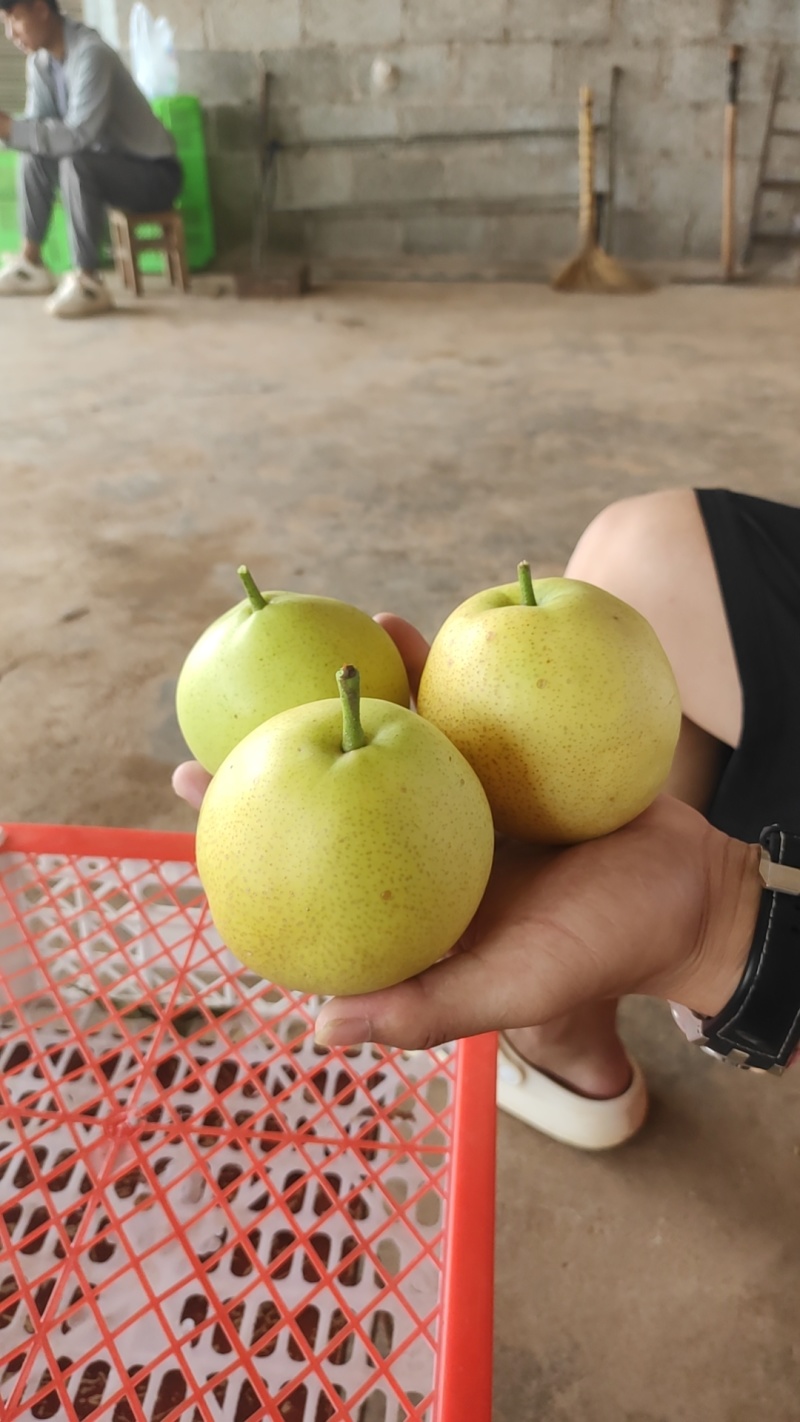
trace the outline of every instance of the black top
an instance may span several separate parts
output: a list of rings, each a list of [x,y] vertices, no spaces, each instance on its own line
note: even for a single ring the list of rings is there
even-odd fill
[[[800,509],[725,490],[697,490],[697,496],[714,557],[738,665],[743,694],[743,725],[740,745],[729,755],[707,817],[714,825],[736,838],[755,843],[764,827],[775,823],[800,834]]]

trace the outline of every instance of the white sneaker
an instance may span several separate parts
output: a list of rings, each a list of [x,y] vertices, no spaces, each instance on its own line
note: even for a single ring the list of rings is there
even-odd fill
[[[45,309],[52,316],[67,319],[81,319],[103,314],[112,310],[114,304],[106,286],[101,279],[91,277],[81,272],[72,272],[63,278],[55,293],[46,304]]]
[[[34,265],[21,255],[5,254],[0,265],[0,296],[47,295],[54,291],[55,283],[54,279],[47,267]]]

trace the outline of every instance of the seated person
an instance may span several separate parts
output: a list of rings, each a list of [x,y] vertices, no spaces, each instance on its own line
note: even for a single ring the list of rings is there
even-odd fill
[[[47,303],[48,313],[60,317],[85,317],[107,312],[114,304],[97,268],[107,206],[138,212],[170,210],[179,194],[183,178],[173,139],[157,118],[118,55],[94,30],[61,14],[57,0],[0,0],[6,37],[28,56],[26,115],[19,119],[0,112],[0,140],[21,154],[19,169],[19,212],[24,241],[21,254],[6,258],[0,268],[0,295],[50,295],[56,285],[41,256],[57,189],[66,210],[75,271],[65,277]]]

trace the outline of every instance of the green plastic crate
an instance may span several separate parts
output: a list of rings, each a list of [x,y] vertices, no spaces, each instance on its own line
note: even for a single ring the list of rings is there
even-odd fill
[[[21,244],[17,217],[16,176],[17,156],[13,151],[0,151],[0,252],[16,252]]]
[[[53,273],[60,274],[71,269],[73,264],[66,213],[58,199],[52,214],[47,237],[42,248],[42,256],[45,264]],[[105,249],[101,249],[101,262],[107,254]]]
[[[17,152],[6,150],[0,153],[0,251],[17,252],[21,246],[22,238],[18,218],[16,187],[18,157]],[[61,204],[57,199],[52,215],[47,237],[42,249],[43,259],[50,270],[57,274],[67,272],[72,266],[66,215]]]
[[[151,106],[154,112],[161,122],[174,137],[179,153],[183,155],[198,154],[204,158],[206,152],[204,123],[202,109],[197,98],[190,95],[180,95],[170,98],[161,98],[153,100]]]
[[[10,198],[16,202],[16,170],[17,156],[15,152],[0,148],[0,201],[4,201]]]
[[[17,222],[16,201],[0,197],[0,251],[3,255],[19,251],[20,245],[20,237]]]
[[[178,154],[184,170],[184,186],[175,206],[183,216],[186,238],[188,265],[191,270],[200,270],[209,264],[216,254],[216,247],[207,160],[203,114],[199,101],[194,96],[179,95],[172,98],[154,100],[152,106],[156,115],[174,137]],[[166,266],[165,259],[156,253],[143,253],[139,262],[142,272],[163,272]],[[140,229],[143,236],[157,236],[157,231],[144,226]]]

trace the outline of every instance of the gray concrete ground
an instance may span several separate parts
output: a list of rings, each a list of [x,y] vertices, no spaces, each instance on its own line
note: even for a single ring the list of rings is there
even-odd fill
[[[317,590],[415,618],[429,635],[462,596],[509,578],[523,555],[540,571],[558,571],[588,519],[613,497],[668,485],[727,485],[795,502],[799,498],[796,292],[676,288],[635,299],[557,298],[542,287],[366,287],[337,288],[288,305],[176,299],[159,293],[107,320],[76,326],[50,323],[36,303],[8,302],[2,311],[0,497],[0,814],[3,818],[189,828],[192,817],[171,795],[168,775],[182,750],[172,711],[176,674],[194,636],[238,595],[235,565],[248,559],[264,586]],[[753,1422],[792,1422],[800,1416],[800,1351],[796,1322],[800,1075],[777,1082],[727,1071],[688,1048],[657,1004],[636,1002],[626,1012],[629,1040],[648,1071],[654,1099],[651,1121],[638,1140],[610,1157],[582,1157],[506,1119],[500,1122],[495,1422]]]

